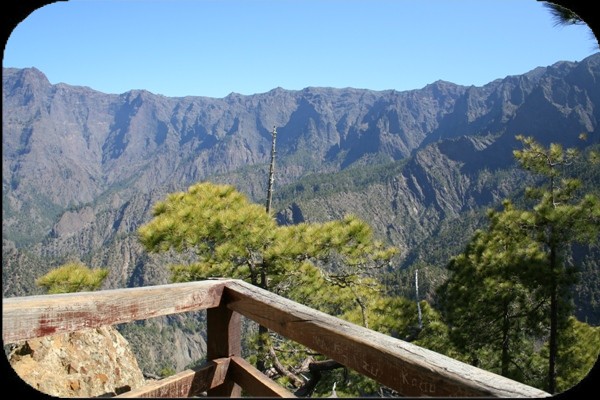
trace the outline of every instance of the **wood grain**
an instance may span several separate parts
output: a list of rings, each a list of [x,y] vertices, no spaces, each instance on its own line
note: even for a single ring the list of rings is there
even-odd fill
[[[226,299],[222,295],[220,305],[215,308],[207,309],[207,359],[213,359],[237,356],[241,355],[241,315],[227,308],[226,303]],[[229,372],[223,383],[215,388],[211,388],[208,392],[209,397],[241,397],[241,388],[233,378]]]
[[[12,298],[3,299],[3,339],[5,344],[27,339],[83,329],[128,322],[177,313],[207,309],[209,363],[198,370],[187,370],[167,379],[150,383],[143,388],[123,394],[118,397],[183,397],[193,395],[205,390],[212,394],[222,396],[240,396],[242,384],[248,392],[263,396],[278,396],[289,397],[289,393],[240,358],[240,313],[269,329],[325,355],[354,370],[406,396],[447,397],[451,396],[504,397],[548,397],[550,394],[490,372],[466,364],[440,354],[339,319],[294,302],[239,280],[221,279],[186,283],[92,292]]]
[[[203,392],[205,392],[222,384],[225,380],[230,363],[230,358],[222,358],[211,360],[196,368],[186,370],[164,379],[148,383],[142,387],[122,394],[114,397],[125,398],[177,398],[198,396]]]
[[[229,298],[228,307],[282,335],[336,360],[342,364],[391,388],[406,396],[448,397],[453,396],[504,397],[546,397],[551,395],[540,390],[458,361],[443,355],[339,319],[294,302],[253,286],[241,281],[229,281],[224,294]]]
[[[231,357],[230,372],[232,379],[236,382],[252,397],[271,397],[294,398],[296,397],[292,393],[269,378],[241,357]]]
[[[2,336],[5,344],[23,340],[65,332],[116,324],[166,315],[211,308],[219,305],[226,279],[122,289],[12,298],[3,299],[2,324]]]

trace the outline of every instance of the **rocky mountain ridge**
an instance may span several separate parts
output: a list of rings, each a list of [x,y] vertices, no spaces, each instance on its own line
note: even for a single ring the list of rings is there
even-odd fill
[[[52,203],[62,207],[90,202],[114,186],[131,184],[140,192],[172,182],[194,182],[214,175],[228,173],[245,166],[261,166],[268,161],[272,126],[278,128],[278,154],[282,169],[278,175],[280,183],[287,183],[306,173],[340,170],[376,155],[392,160],[405,158],[421,146],[446,138],[467,135],[537,130],[531,134],[549,135],[556,130],[563,141],[569,130],[593,132],[596,115],[593,106],[599,98],[594,88],[598,57],[592,56],[579,63],[560,62],[546,68],[538,68],[526,74],[499,79],[481,87],[465,87],[438,81],[418,90],[399,92],[391,90],[379,92],[353,89],[309,88],[299,91],[288,91],[278,88],[267,93],[248,96],[232,94],[222,99],[199,97],[170,98],[137,89],[120,95],[104,94],[88,88],[62,84],[52,85],[42,73],[34,68],[20,70],[3,68],[3,193],[19,205],[22,194],[32,189]],[[252,197],[261,196],[264,191],[257,189]],[[533,123],[532,115],[544,116]],[[540,112],[540,107],[547,107],[547,113]]]

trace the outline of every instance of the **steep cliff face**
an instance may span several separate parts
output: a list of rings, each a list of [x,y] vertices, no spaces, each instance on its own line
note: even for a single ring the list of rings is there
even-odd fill
[[[486,208],[499,204],[524,184],[525,174],[508,165],[503,170],[493,172],[486,166],[494,160],[486,156],[494,141],[494,137],[460,137],[431,144],[418,151],[408,160],[387,165],[383,174],[379,168],[372,168],[366,184],[347,188],[340,188],[340,174],[324,175],[320,181],[313,179],[300,180],[295,187],[302,187],[302,194],[288,190],[278,195],[276,204],[283,209],[276,215],[280,224],[293,224],[305,221],[324,221],[341,218],[348,213],[355,214],[370,224],[377,235],[402,249],[400,260],[403,264],[416,256],[415,252],[424,241],[435,236],[439,232],[442,222],[459,221],[469,212],[480,212],[484,214]],[[468,232],[480,227],[465,220],[463,243],[468,239]],[[350,169],[345,175],[353,174]],[[510,179],[502,178],[510,175]]]
[[[577,133],[595,131],[598,119],[598,58],[598,54],[578,63],[562,62],[521,75],[496,80],[482,87],[463,87],[439,80],[421,89],[402,92],[349,89],[309,88],[298,91],[275,89],[267,93],[248,96],[233,94],[221,99],[199,97],[169,98],[138,89],[119,95],[104,94],[88,88],[49,83],[43,73],[35,69],[3,68],[3,194],[10,210],[24,214],[39,222],[44,218],[52,221],[63,208],[97,201],[101,194],[125,191],[145,192],[175,182],[186,185],[207,177],[231,173],[243,167],[259,168],[268,162],[272,126],[278,127],[278,158],[282,168],[281,183],[288,183],[308,173],[339,170],[373,158],[395,160],[408,157],[417,149],[438,140],[466,135],[509,134],[525,133],[555,140],[574,142]],[[251,194],[262,197],[264,183]],[[8,226],[17,223],[9,217]]]

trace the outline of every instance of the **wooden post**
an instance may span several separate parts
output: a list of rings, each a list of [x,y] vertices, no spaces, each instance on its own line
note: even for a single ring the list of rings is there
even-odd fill
[[[227,308],[226,301],[226,296],[222,296],[220,306],[207,309],[207,360],[213,360],[225,357],[241,356],[241,315]],[[208,391],[208,397],[241,397],[241,387],[233,381],[231,373],[228,372],[226,377],[224,383]]]

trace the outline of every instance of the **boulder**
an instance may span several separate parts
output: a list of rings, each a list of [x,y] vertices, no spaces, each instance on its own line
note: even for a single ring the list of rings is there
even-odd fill
[[[114,327],[106,326],[94,329],[86,329],[75,332],[53,335],[20,342],[14,346],[8,357],[11,366],[22,380],[35,389],[46,394],[61,397],[91,397],[116,395],[140,387],[146,382],[126,339]]]

